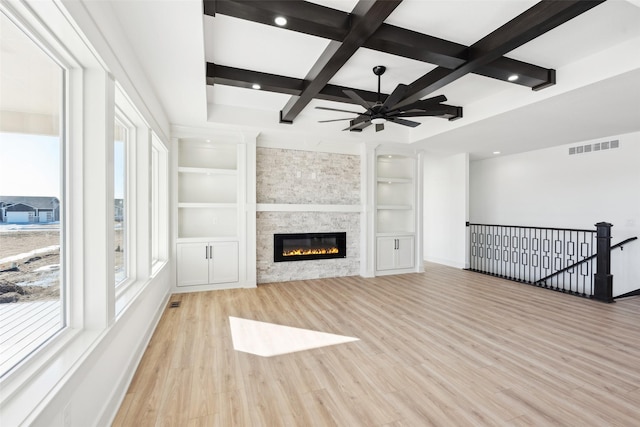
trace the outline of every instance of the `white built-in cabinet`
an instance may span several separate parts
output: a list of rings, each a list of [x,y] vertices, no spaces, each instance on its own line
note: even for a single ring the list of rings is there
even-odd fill
[[[375,266],[376,274],[395,274],[416,271],[417,262],[416,257],[416,240],[418,212],[417,198],[417,157],[413,155],[404,155],[384,153],[377,153],[375,168],[375,211],[376,233]]]
[[[401,269],[410,269],[414,267],[414,247],[415,249],[414,236],[380,237],[377,238],[376,265],[378,271],[383,271]]]
[[[215,137],[178,138],[174,140],[177,157],[175,180],[176,219],[174,223],[176,230],[176,286],[181,292],[199,290],[254,286],[252,275],[247,268],[248,262],[246,258],[247,247],[256,236],[251,233],[252,221],[247,213],[247,187],[246,183],[247,153],[247,144],[234,141],[234,135]],[[252,151],[255,155],[255,144]]]
[[[177,286],[180,287],[209,284],[232,283],[238,281],[238,241],[228,241],[226,242],[182,243],[177,244],[177,262],[178,266],[177,275]]]

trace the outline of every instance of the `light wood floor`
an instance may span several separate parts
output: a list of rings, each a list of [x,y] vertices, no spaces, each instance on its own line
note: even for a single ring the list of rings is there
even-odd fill
[[[181,308],[167,308],[144,356],[116,418],[114,426],[430,426],[522,426],[639,426],[640,418],[640,297],[630,298],[610,305],[429,263],[425,273],[367,279],[355,277],[301,281],[264,285],[254,289],[173,295],[182,301]],[[360,341],[267,358],[234,351],[230,336],[229,316],[244,318],[355,337]]]

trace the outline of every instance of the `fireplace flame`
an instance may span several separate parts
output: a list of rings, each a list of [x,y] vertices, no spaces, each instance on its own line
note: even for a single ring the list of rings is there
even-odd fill
[[[335,254],[339,253],[339,249],[336,247],[332,247],[330,248],[306,249],[299,248],[286,251],[283,251],[283,256],[301,256],[310,255],[331,254]]]

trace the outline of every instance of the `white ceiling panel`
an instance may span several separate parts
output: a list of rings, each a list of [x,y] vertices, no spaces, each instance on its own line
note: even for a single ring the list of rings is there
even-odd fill
[[[205,47],[205,57],[206,61],[226,66],[297,78],[304,78],[318,58],[329,44],[328,40],[291,31],[281,28],[260,24],[218,14],[215,18],[206,16],[204,21]]]
[[[387,68],[381,79],[381,92],[390,94],[399,83],[408,84],[435,68],[435,66],[422,62],[364,48],[361,48],[350,58],[342,69],[330,80],[330,84],[349,87],[377,92],[377,79],[372,70],[374,66],[383,65]]]
[[[358,0],[311,0],[310,3],[314,3],[323,6],[338,10],[349,13],[351,12],[358,2]]]
[[[211,85],[207,87],[207,96],[208,102],[223,105],[227,105],[239,107],[245,107],[253,109],[266,110],[274,110],[275,107],[278,110],[286,105],[286,103],[290,97],[289,95],[260,90],[251,89],[221,85]]]
[[[511,0],[507,1],[467,0],[404,0],[394,11],[385,22],[392,25],[409,29],[421,33],[466,45],[471,45],[537,3],[535,0]]]
[[[580,59],[596,53],[634,37],[640,37],[640,8],[622,0],[609,0],[518,48],[509,53],[508,57],[528,62],[534,62],[538,65],[556,69]],[[640,55],[640,52],[634,53]]]
[[[504,82],[494,79],[474,74],[468,74],[428,96],[433,96],[443,94],[448,98],[447,104],[454,105],[467,105],[478,101],[502,91],[510,89],[513,90],[513,85],[509,85]],[[526,87],[518,87],[519,90],[526,91],[531,91]]]

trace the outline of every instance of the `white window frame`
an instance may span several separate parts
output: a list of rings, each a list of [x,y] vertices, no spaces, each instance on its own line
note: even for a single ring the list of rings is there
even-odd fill
[[[0,411],[3,415],[2,422],[8,425],[29,424],[35,402],[44,402],[49,392],[55,389],[65,374],[86,351],[86,344],[99,334],[95,331],[87,331],[85,325],[104,314],[107,310],[86,312],[84,304],[91,291],[85,292],[83,281],[85,276],[84,253],[84,219],[83,205],[84,149],[82,145],[85,121],[83,95],[89,98],[97,91],[87,88],[88,69],[98,69],[101,64],[83,40],[73,30],[65,33],[51,31],[55,27],[64,28],[69,25],[67,17],[54,2],[40,2],[34,3],[0,1],[0,10],[23,31],[64,70],[64,85],[62,119],[62,150],[61,227],[61,261],[62,265],[61,289],[65,326],[17,366],[0,379]],[[39,16],[48,16],[46,24]],[[53,365],[52,358],[59,362]]]
[[[151,176],[150,183],[150,223],[151,265],[152,275],[155,275],[166,263],[168,259],[169,222],[168,217],[169,172],[168,151],[165,145],[156,134],[152,131],[152,142],[151,147],[152,153],[150,157],[150,172]]]
[[[135,261],[136,253],[135,237],[136,223],[135,219],[136,205],[136,193],[135,170],[134,165],[136,164],[135,147],[137,141],[136,137],[137,129],[133,122],[128,115],[124,113],[119,104],[118,93],[119,87],[116,90],[116,103],[114,119],[114,127],[117,122],[127,130],[127,135],[125,143],[125,164],[124,177],[125,181],[124,190],[124,215],[125,233],[124,237],[125,247],[124,260],[126,277],[117,283],[114,276],[114,284],[116,291],[116,301],[120,293],[134,282],[136,278],[136,265]],[[112,253],[115,254],[115,243]],[[111,187],[111,194],[115,190]],[[112,143],[115,144],[115,137]],[[111,185],[113,185],[113,180],[111,180]],[[111,200],[116,200],[114,196]]]
[[[115,118],[128,128],[128,146],[126,150],[127,159],[126,166],[126,189],[128,202],[125,206],[128,216],[127,251],[125,252],[128,265],[128,274],[126,280],[115,285],[115,304],[114,313],[117,319],[125,310],[146,282],[150,275],[150,262],[145,260],[150,259],[150,244],[147,231],[150,226],[144,227],[144,223],[148,223],[148,217],[145,210],[146,206],[138,204],[138,194],[144,194],[147,190],[143,187],[147,185],[144,175],[138,175],[137,171],[146,171],[150,166],[146,158],[150,153],[150,127],[121,86],[116,81],[115,88]],[[115,247],[111,253],[115,255]]]
[[[68,269],[70,265],[68,261],[68,244],[69,224],[67,210],[71,204],[67,199],[67,186],[69,174],[67,168],[68,163],[66,157],[69,151],[67,147],[69,143],[67,124],[68,126],[69,107],[68,103],[69,71],[71,67],[64,56],[59,53],[57,49],[53,48],[41,34],[31,25],[14,11],[9,8],[1,8],[0,12],[18,28],[45,55],[56,65],[61,69],[61,81],[59,129],[60,157],[58,168],[60,172],[60,192],[59,196],[60,208],[60,232],[59,236],[60,250],[59,256],[61,269],[59,274],[60,328],[49,336],[36,348],[24,356],[22,360],[5,372],[0,372],[0,390],[2,388],[6,378],[13,376],[15,372],[22,372],[39,353],[54,345],[68,335],[70,319],[68,307],[69,284],[67,280],[70,276]],[[35,221],[34,212],[29,212],[29,222]],[[0,394],[0,403],[2,398]]]

